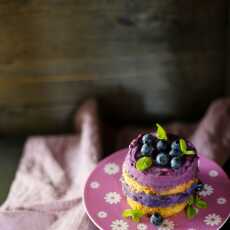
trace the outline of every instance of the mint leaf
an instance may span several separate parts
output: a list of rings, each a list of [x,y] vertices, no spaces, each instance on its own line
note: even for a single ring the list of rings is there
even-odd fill
[[[140,171],[144,171],[151,167],[153,163],[153,161],[151,157],[141,157],[141,158],[137,160],[136,165],[136,169]]]
[[[122,212],[122,216],[125,218],[132,217],[132,209],[127,209]]]
[[[145,214],[143,212],[142,210],[132,209],[127,209],[123,211],[122,216],[125,218],[129,218],[129,217],[133,220],[131,221],[138,222],[139,222],[141,217]]]
[[[207,208],[208,206],[207,201],[206,203],[203,199],[202,201],[199,197],[196,197],[195,201],[195,205],[199,208]]]
[[[188,150],[183,154],[188,155],[194,155],[195,153],[195,151],[193,150]]]
[[[191,196],[188,201],[188,205],[191,205],[195,202],[194,197],[195,196]]]
[[[187,151],[187,145],[185,140],[181,138],[179,141],[179,144],[181,152],[185,154]]]
[[[195,151],[193,150],[187,150],[187,145],[185,140],[181,138],[179,141],[179,144],[181,152],[185,155],[194,155],[195,153]]]
[[[144,215],[144,212],[142,210],[136,209],[134,209],[132,210],[134,214],[139,216],[140,217]]]
[[[139,220],[141,219],[137,216],[133,216],[132,219],[132,221],[137,222],[141,221]]]
[[[186,210],[186,214],[189,219],[191,219],[195,217],[197,213],[196,212],[195,208],[194,208],[190,205],[189,205]]]
[[[156,134],[158,138],[159,139],[163,140],[167,140],[168,138],[167,139],[167,134],[165,130],[162,126],[157,123],[156,122],[157,129]]]

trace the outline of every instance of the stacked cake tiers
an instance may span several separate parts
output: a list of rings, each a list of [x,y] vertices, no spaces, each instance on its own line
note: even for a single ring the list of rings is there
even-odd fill
[[[131,142],[128,153],[123,164],[122,183],[122,187],[128,203],[133,210],[141,210],[143,214],[151,216],[155,213],[161,217],[168,217],[177,214],[183,210],[197,191],[201,190],[203,185],[199,183],[197,176],[198,170],[198,158],[194,146],[188,141],[181,137],[167,133],[161,126],[157,124],[156,132],[145,134],[141,134]],[[157,218],[156,214],[154,218]]]

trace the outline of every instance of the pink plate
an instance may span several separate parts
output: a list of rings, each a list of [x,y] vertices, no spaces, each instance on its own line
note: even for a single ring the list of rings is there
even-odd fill
[[[121,214],[123,210],[129,208],[122,193],[120,180],[121,174],[121,166],[127,152],[127,149],[123,149],[111,155],[99,163],[95,170],[90,175],[85,186],[84,195],[84,203],[88,215],[93,222],[99,229],[108,230],[126,230],[130,229],[145,230],[149,229],[168,230],[206,230],[219,229],[226,221],[230,213],[230,181],[222,169],[217,164],[212,161],[200,156],[199,165],[200,170],[199,177],[205,185],[205,188],[201,194],[208,203],[208,208],[204,209],[199,209],[196,217],[192,220],[188,220],[184,212],[165,220],[163,225],[158,228],[149,223],[149,218],[143,217],[140,223],[135,223],[128,219],[124,219]]]

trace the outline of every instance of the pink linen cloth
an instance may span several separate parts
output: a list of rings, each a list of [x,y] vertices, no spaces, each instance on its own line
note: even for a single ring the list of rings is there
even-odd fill
[[[100,121],[99,121],[96,102],[92,100],[88,100],[77,112],[75,121],[76,135],[62,136],[49,136],[33,137],[29,138],[25,145],[24,152],[20,164],[10,190],[8,197],[5,202],[0,208],[0,230],[6,230],[90,230],[97,229],[90,221],[85,213],[82,200],[82,194],[85,182],[88,176],[102,156],[102,146]],[[223,99],[215,102],[211,105],[203,119],[197,124],[186,124],[176,123],[168,125],[167,128],[177,133],[191,138],[198,150],[200,152],[222,164],[230,157],[230,99]],[[115,140],[117,148],[127,146],[128,142],[139,132],[145,130],[134,127],[126,127],[117,133]],[[108,140],[116,135],[110,133],[106,133]]]

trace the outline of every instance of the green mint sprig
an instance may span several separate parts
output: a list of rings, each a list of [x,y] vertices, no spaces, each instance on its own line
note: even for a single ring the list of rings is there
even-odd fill
[[[187,209],[186,210],[186,214],[188,218],[189,219],[193,219],[197,214],[196,210],[192,205],[188,205]]]
[[[144,216],[144,212],[142,210],[132,209],[127,209],[123,211],[122,216],[125,218],[131,218],[132,220],[132,221],[136,222],[140,222],[141,217]]]
[[[201,208],[207,208],[208,206],[207,202],[205,202],[205,201],[201,199],[197,196],[196,197],[192,196],[188,201],[187,209],[186,210],[186,214],[189,219],[190,219],[194,218],[197,214],[197,212],[194,206],[195,206],[200,209]]]
[[[168,139],[167,134],[165,130],[162,126],[157,123],[156,124],[157,129],[156,134],[157,138],[163,140],[167,140]]]
[[[145,156],[147,157],[141,157],[141,158],[137,160],[136,164],[136,168],[137,170],[142,172],[143,171],[147,170],[148,169],[153,165],[153,161],[151,157]]]
[[[194,155],[195,153],[195,151],[193,150],[189,150],[187,149],[187,145],[185,140],[181,138],[179,141],[179,144],[181,152],[185,155]]]
[[[207,208],[208,206],[207,202],[201,199],[197,196],[196,195],[195,202],[194,203],[197,208]]]

